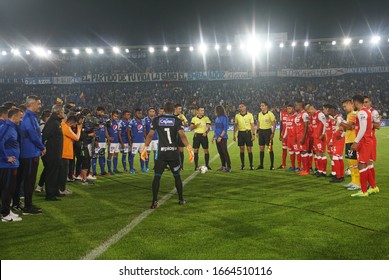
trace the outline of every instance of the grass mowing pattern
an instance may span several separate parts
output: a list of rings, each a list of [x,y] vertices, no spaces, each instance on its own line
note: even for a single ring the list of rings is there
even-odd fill
[[[389,195],[386,191],[385,181],[389,157],[386,145],[389,129],[383,128],[378,133],[378,162],[376,166],[377,180],[381,193],[365,198],[351,198],[351,192],[344,189],[342,184],[330,184],[327,179],[310,176],[300,177],[284,170],[269,171],[268,153],[265,154],[265,169],[256,171],[240,170],[239,148],[234,144],[230,149],[233,172],[229,174],[221,174],[215,171],[220,165],[219,158],[212,163],[213,170],[203,175],[199,174],[184,188],[184,194],[189,203],[179,207],[176,195],[155,211],[125,236],[101,255],[98,259],[389,259]],[[44,209],[44,214],[36,216],[24,216],[23,221],[15,223],[0,223],[0,233],[4,238],[0,245],[0,259],[80,259],[122,229],[148,208],[151,202],[151,183],[152,173],[124,174],[101,178],[92,187],[74,183],[67,185],[74,193],[58,202],[45,202],[43,194],[36,194],[33,202]],[[174,188],[174,181],[170,173],[166,172],[161,180],[160,199]],[[183,180],[193,173],[193,165],[188,163],[186,154],[185,170],[182,174]],[[281,150],[279,141],[275,141],[276,166],[280,164]],[[256,166],[259,161],[259,150],[257,144],[254,148],[254,160]],[[217,153],[214,145],[210,145],[211,158]],[[139,155],[134,160],[139,171]],[[205,162],[200,149],[200,163]],[[246,167],[248,159],[246,153]]]

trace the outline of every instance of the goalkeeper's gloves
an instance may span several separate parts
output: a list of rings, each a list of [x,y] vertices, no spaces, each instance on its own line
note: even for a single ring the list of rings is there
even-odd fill
[[[144,146],[141,153],[141,159],[144,161],[148,159],[147,147],[145,146]]]
[[[189,162],[192,163],[194,159],[194,154],[191,146],[189,145],[188,144],[187,148],[189,155]]]

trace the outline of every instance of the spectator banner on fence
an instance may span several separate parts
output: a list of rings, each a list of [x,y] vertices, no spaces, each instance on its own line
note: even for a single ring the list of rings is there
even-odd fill
[[[284,69],[277,71],[277,76],[280,77],[327,77],[343,75],[347,73],[347,69],[343,68],[331,68],[329,69],[304,69],[300,70],[290,69]]]

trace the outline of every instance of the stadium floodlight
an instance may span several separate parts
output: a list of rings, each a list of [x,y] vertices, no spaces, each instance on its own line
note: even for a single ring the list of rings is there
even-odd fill
[[[125,50],[126,53],[129,53],[129,49],[127,47]]]
[[[40,57],[44,57],[48,55],[49,53],[47,51],[46,52],[44,48],[40,47],[35,47],[33,50],[36,55]]]
[[[297,44],[294,40],[291,44],[292,47],[295,47]]]
[[[61,49],[60,51],[62,54],[66,54],[67,52],[67,50],[65,49]]]
[[[309,46],[309,42],[307,41],[304,42],[304,47],[308,47]]]
[[[148,49],[150,53],[154,53],[155,51],[154,47],[149,47],[149,49]]]
[[[80,54],[80,50],[75,48],[75,49],[72,50],[75,55],[79,55]]]
[[[118,54],[120,53],[120,49],[119,48],[115,46],[115,47],[112,48],[113,53]]]
[[[216,52],[217,51],[221,48],[220,47],[217,43],[214,48],[215,48]]]
[[[27,50],[25,51],[26,55],[30,55],[31,54],[29,50]]]
[[[389,39],[388,37],[388,41],[389,43]]]
[[[335,44],[336,46],[336,41],[335,40],[333,41],[332,42],[333,47]]]
[[[189,49],[189,51],[193,52],[194,51],[194,47],[192,46],[190,46]]]
[[[240,44],[240,49],[243,50],[245,49],[245,44],[243,43]]]
[[[376,35],[371,38],[371,43],[374,44],[378,44],[381,39],[381,37]]]
[[[176,51],[179,52],[180,52],[180,47],[176,47]]]
[[[359,44],[363,44],[364,40],[363,42],[363,39],[360,39],[359,42]]]
[[[167,46],[163,46],[163,51],[166,52],[168,51],[168,47]]]
[[[205,54],[207,50],[207,45],[206,45],[202,43],[203,44],[200,44],[198,48],[199,49],[199,53],[200,52],[203,54]]]
[[[51,55],[52,53],[52,51],[51,50],[47,50],[47,55]]]
[[[99,55],[100,54],[104,54],[104,49],[100,48],[98,50]]]
[[[346,46],[351,44],[352,40],[351,38],[346,38],[343,40],[343,44],[346,45]]]
[[[279,44],[280,49],[281,48],[285,48],[283,47],[285,46],[283,42]]]
[[[94,51],[90,48],[86,48],[85,50],[87,54],[92,54],[93,52]]]
[[[230,51],[232,50],[232,47],[229,43],[226,48],[229,52]]]
[[[7,52],[3,50],[2,53],[3,56],[6,56],[7,54]]]
[[[20,55],[20,51],[17,49],[11,49],[11,53],[15,56],[19,56]]]
[[[265,45],[266,49],[269,49],[267,50],[271,49],[272,45],[273,44],[269,41],[267,41]]]

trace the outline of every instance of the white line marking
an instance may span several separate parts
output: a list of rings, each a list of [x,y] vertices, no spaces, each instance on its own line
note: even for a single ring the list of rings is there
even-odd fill
[[[88,253],[88,254],[81,258],[83,260],[93,260],[97,258],[109,249],[113,245],[115,244],[126,235],[131,232],[134,228],[156,210],[154,209],[147,209],[138,216],[127,225],[111,237],[105,241],[99,246]],[[163,205],[164,203],[176,194],[176,188],[174,188],[159,201],[159,206]],[[182,182],[184,187],[187,184],[197,176],[200,172],[194,172]],[[210,160],[210,164],[220,156],[217,154]],[[228,146],[229,149],[236,142],[232,142]]]

